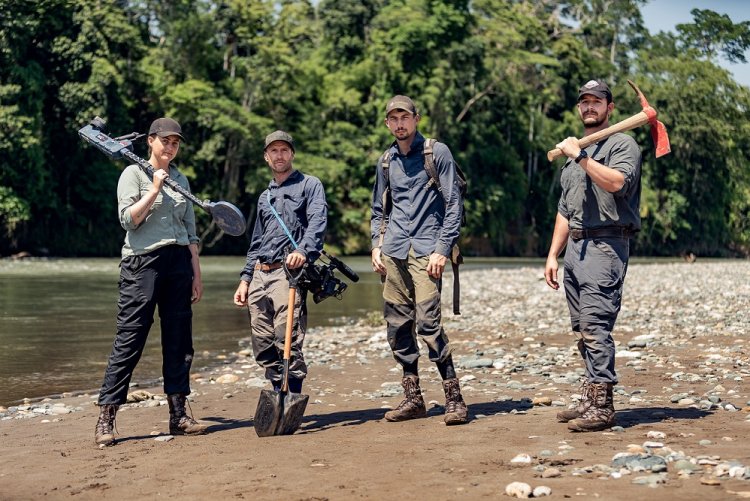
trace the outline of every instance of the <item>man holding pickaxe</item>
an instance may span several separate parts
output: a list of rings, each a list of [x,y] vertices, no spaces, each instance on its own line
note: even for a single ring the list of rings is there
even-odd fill
[[[569,137],[558,144],[548,157],[563,155],[568,157],[561,174],[562,191],[551,244],[545,268],[545,278],[548,285],[555,290],[559,289],[557,258],[566,245],[564,285],[573,330],[578,338],[578,347],[585,365],[585,379],[582,389],[582,398],[577,407],[557,413],[558,421],[567,423],[571,431],[598,431],[614,426],[613,386],[618,382],[615,367],[615,346],[611,333],[620,310],[623,285],[629,257],[629,240],[641,227],[639,208],[641,189],[641,151],[633,138],[620,132],[655,120],[656,112],[645,103],[643,112],[610,128],[609,119],[614,107],[610,88],[602,80],[590,80],[579,89],[578,112],[585,131],[583,139]]]

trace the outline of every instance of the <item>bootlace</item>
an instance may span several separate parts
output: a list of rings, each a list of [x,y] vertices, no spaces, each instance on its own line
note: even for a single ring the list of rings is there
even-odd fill
[[[105,411],[104,420],[101,415],[97,422],[96,429],[97,433],[102,434],[111,433],[120,434],[116,427],[116,412],[113,408],[109,407]]]

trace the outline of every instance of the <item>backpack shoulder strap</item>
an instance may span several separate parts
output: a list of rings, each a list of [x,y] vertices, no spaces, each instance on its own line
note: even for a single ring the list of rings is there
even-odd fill
[[[432,138],[425,138],[424,145],[424,167],[430,179],[426,187],[428,188],[433,185],[440,191],[441,187],[438,173],[435,165],[434,154],[434,146],[437,141]]]
[[[391,156],[389,147],[382,155],[380,159],[380,166],[384,174],[386,184],[382,196],[382,203],[383,213],[380,226],[378,247],[382,247],[385,233],[391,209],[390,189],[389,180],[389,171]]]

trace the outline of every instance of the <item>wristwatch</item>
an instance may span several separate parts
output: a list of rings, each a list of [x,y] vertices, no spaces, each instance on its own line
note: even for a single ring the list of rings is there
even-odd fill
[[[577,157],[574,159],[575,163],[579,164],[581,160],[585,159],[583,158],[588,158],[588,156],[587,152],[583,149],[581,149]]]

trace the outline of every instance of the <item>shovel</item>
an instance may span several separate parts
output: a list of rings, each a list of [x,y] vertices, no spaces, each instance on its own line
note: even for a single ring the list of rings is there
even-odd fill
[[[304,266],[295,277],[291,274],[285,265],[290,284],[283,361],[283,378],[280,392],[262,389],[254,417],[254,426],[257,436],[264,437],[278,435],[291,435],[299,428],[309,399],[308,395],[293,393],[288,392],[288,378],[294,316],[294,309],[296,297],[297,282],[304,270]]]

